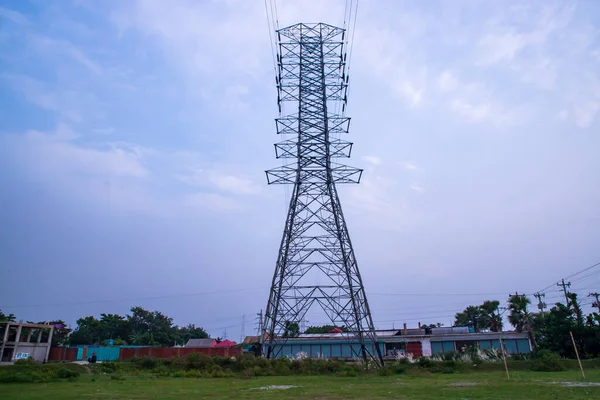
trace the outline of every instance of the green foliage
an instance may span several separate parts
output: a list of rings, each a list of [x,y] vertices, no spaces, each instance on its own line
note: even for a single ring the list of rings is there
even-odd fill
[[[19,366],[20,365],[37,365],[37,364],[33,358],[34,357],[29,357],[25,359],[20,359],[15,361],[14,364],[15,365]]]
[[[561,303],[557,303],[546,313],[531,314],[530,318],[533,334],[539,349],[545,349],[557,353],[560,357],[571,358],[575,358],[575,352],[570,335],[571,331],[575,339],[578,350],[582,358],[591,358],[600,357],[600,318],[597,320],[594,312],[585,318],[581,314],[581,310],[579,308],[576,295],[571,295],[568,307]]]
[[[528,305],[531,303],[530,299],[525,295],[520,295],[516,294],[509,297],[509,307],[510,313],[508,317],[509,321],[518,332],[522,332],[525,328],[529,321]]]
[[[548,350],[541,350],[536,354],[531,367],[532,371],[537,371],[552,372],[561,371],[565,369],[561,362],[560,356],[556,353],[552,352]]]
[[[74,345],[98,344],[107,345],[110,339],[114,345],[124,345],[130,343],[136,345],[161,346],[172,346],[176,344],[183,344],[193,338],[208,338],[208,334],[203,329],[192,324],[182,327],[173,325],[173,319],[157,311],[149,311],[139,307],[131,307],[131,315],[123,316],[115,314],[102,314],[100,319],[90,316],[78,319],[76,328],[71,334],[69,344]]]
[[[426,369],[431,368],[434,364],[435,362],[429,358],[427,357],[422,357],[419,357],[417,361],[418,364],[421,368]]]
[[[322,325],[324,326],[312,326],[307,329],[304,333],[309,334],[317,334],[328,333],[337,328],[338,329],[342,330],[342,332],[348,332],[348,329],[344,326],[326,325]]]
[[[454,325],[457,326],[466,326],[473,327],[475,332],[479,332],[483,330],[501,331],[503,326],[502,319],[498,312],[500,302],[496,300],[487,300],[481,305],[477,306],[469,305],[462,313],[456,313]]]
[[[341,361],[309,358],[299,360],[284,358],[270,360],[250,354],[245,354],[236,359],[220,357],[211,358],[201,354],[192,354],[185,357],[165,359],[149,358],[135,358],[130,361],[138,370],[150,372],[156,376],[164,376],[176,374],[180,377],[184,376],[207,377],[222,377],[238,375],[243,377],[264,376],[309,375],[337,375],[341,374],[345,376],[357,375],[362,371],[358,365]]]
[[[300,330],[299,324],[296,322],[289,321],[285,321],[285,327],[284,332],[282,336],[285,337],[291,337],[289,338],[297,337],[299,336]]]
[[[441,360],[434,360],[430,358],[424,357],[420,357],[417,362],[417,364],[421,370],[422,370],[434,373],[452,373],[456,372],[458,367],[458,363],[452,358],[448,355],[446,355],[447,359]]]
[[[65,364],[42,364],[28,365],[18,364],[0,368],[0,383],[17,383],[40,382],[52,382],[64,379],[73,380],[80,376],[81,372],[81,366]]]
[[[4,314],[1,309],[0,312],[0,322],[12,322],[16,321],[16,316],[13,314]]]

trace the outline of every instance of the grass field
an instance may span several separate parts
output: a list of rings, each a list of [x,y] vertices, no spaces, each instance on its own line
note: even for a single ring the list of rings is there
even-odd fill
[[[159,378],[149,375],[125,376],[117,380],[106,374],[84,374],[76,380],[47,383],[13,383],[0,385],[0,398],[8,400],[18,399],[63,400],[97,399],[102,400],[130,399],[134,400],[153,399],[358,399],[502,399],[600,399],[600,368],[587,371],[587,380],[583,383],[578,370],[555,372],[514,371],[509,382],[503,372],[461,372],[450,374],[432,374],[425,371],[410,371],[405,374],[390,376],[364,375],[357,377],[317,376],[282,376],[243,378]],[[290,385],[295,387],[287,389],[260,389],[272,385]]]

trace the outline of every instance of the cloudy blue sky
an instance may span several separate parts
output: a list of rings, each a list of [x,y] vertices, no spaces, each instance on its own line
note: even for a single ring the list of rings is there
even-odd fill
[[[231,338],[238,339],[243,315],[248,333],[254,330],[254,315],[265,306],[285,216],[289,189],[266,186],[264,170],[281,164],[274,157],[276,98],[269,35],[263,0],[85,1],[3,0],[0,15],[0,308],[28,320],[63,318],[72,323],[80,316],[127,312],[132,304],[162,310],[180,324],[194,322],[220,337],[226,327]],[[365,169],[362,185],[340,188],[340,194],[377,327],[425,322],[450,323],[455,312],[486,299],[505,300],[510,292],[534,292],[571,273],[600,261],[600,39],[600,3],[596,1],[422,1],[362,0],[359,5],[352,57],[348,115],[353,118],[349,139],[355,143],[351,164]],[[279,25],[317,21],[343,26],[344,0],[278,0]],[[600,286],[599,274],[572,283],[583,295]],[[559,297],[554,287],[548,293],[549,301]]]

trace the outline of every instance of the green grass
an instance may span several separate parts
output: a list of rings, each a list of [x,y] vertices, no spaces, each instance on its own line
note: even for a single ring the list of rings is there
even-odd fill
[[[432,374],[426,371],[412,370],[406,374],[389,376],[362,375],[358,377],[316,376],[276,376],[247,378],[158,378],[150,374],[120,375],[118,379],[111,378],[112,374],[83,374],[75,381],[64,381],[48,383],[16,383],[0,385],[0,398],[10,400],[16,399],[65,400],[94,399],[103,400],[130,399],[134,400],[153,399],[245,399],[253,398],[266,399],[382,399],[386,398],[407,399],[525,399],[586,399],[600,398],[600,386],[588,387],[570,387],[552,382],[582,382],[579,371],[574,369],[560,372],[546,372],[514,371],[509,382],[503,371],[477,372],[461,372],[450,374]],[[299,387],[286,390],[258,390],[257,388],[269,385],[293,385]],[[600,382],[600,369],[589,369],[586,382]]]

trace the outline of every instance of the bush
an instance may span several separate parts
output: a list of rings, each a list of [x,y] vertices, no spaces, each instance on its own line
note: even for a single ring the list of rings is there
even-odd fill
[[[72,380],[80,376],[80,372],[79,369],[82,367],[77,365],[73,366],[65,364],[46,364],[22,365],[15,365],[0,368],[0,383],[16,383],[20,382],[24,383],[33,382],[52,382],[61,379],[67,379]]]
[[[152,357],[143,357],[135,360],[139,368],[144,369],[153,369],[157,367],[160,363],[160,360],[157,359]]]
[[[209,357],[203,354],[195,353],[186,356],[186,369],[197,369],[204,370],[209,366],[213,364],[213,360]]]
[[[120,381],[124,381],[125,379],[126,378],[119,374],[112,374],[111,376],[110,374],[110,379],[113,380]]]
[[[119,369],[119,365],[117,363],[113,362],[101,362],[103,363],[97,364],[99,368],[102,372],[109,373],[115,372]]]
[[[14,364],[15,365],[19,366],[22,365],[38,365],[32,357],[29,357],[25,359],[20,359],[15,361]]]
[[[548,350],[541,350],[536,354],[531,366],[531,370],[536,371],[550,372],[561,371],[565,369],[561,362],[560,356],[556,353],[552,352]]]
[[[72,378],[76,378],[80,376],[80,373],[63,367],[56,369],[56,377],[62,379]]]
[[[426,357],[421,356],[421,357],[418,358],[418,365],[423,369],[431,369],[433,366],[434,368],[435,363],[434,361]]]

